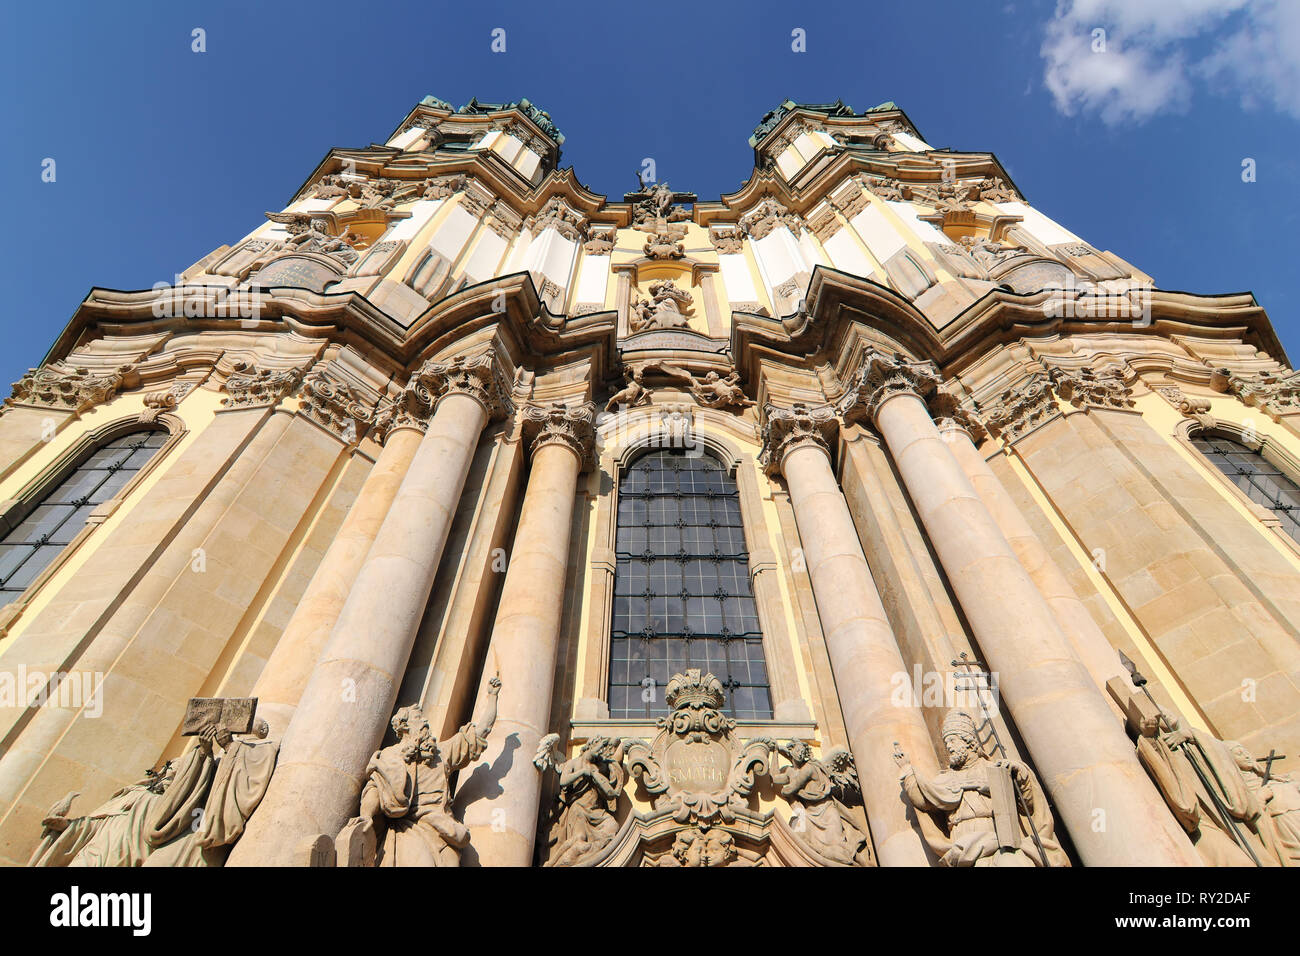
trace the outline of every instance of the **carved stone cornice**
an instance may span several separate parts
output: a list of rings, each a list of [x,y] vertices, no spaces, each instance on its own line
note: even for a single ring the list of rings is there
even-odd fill
[[[1067,369],[1052,367],[1049,372],[1054,389],[1061,398],[1078,408],[1088,406],[1113,409],[1127,409],[1133,406],[1130,389],[1116,369],[1099,373],[1087,368],[1077,369]]]
[[[306,377],[301,394],[303,414],[345,441],[352,443],[357,441],[360,428],[372,421],[373,413],[354,388],[343,382],[331,379],[325,371],[317,370]]]
[[[764,238],[779,226],[785,226],[797,238],[805,227],[799,216],[790,212],[788,208],[773,198],[767,197],[758,203],[754,209],[739,219],[736,230],[738,234],[757,240]]]
[[[492,348],[479,354],[468,357],[462,356],[443,363],[427,362],[418,373],[421,380],[436,397],[433,404],[448,394],[465,394],[480,402],[487,411],[490,419],[500,419],[514,410],[509,387]]]
[[[522,431],[524,439],[528,442],[530,454],[535,456],[543,446],[558,444],[570,449],[576,454],[583,468],[591,467],[595,438],[595,407],[593,403],[577,405],[567,405],[557,402],[546,406],[528,405],[522,411]]]
[[[121,366],[111,371],[92,371],[88,368],[58,364],[31,369],[13,386],[13,395],[4,401],[6,406],[21,405],[45,407],[79,412],[110,400],[118,389],[129,366]]]
[[[880,408],[888,399],[901,394],[911,394],[923,400],[933,393],[942,380],[932,362],[910,362],[899,356],[873,351],[866,354],[848,390],[837,404],[837,410],[847,423],[860,419],[873,423]]]
[[[762,430],[762,449],[758,460],[770,475],[780,472],[786,455],[796,448],[806,446],[817,447],[831,457],[839,424],[834,411],[829,405],[813,406],[797,403],[788,409],[769,404],[764,407]]]
[[[996,401],[982,407],[984,422],[991,432],[1008,443],[1012,443],[1047,422],[1060,416],[1061,412],[1054,399],[1047,376],[1039,372],[1035,372],[1014,386],[1005,390]]]
[[[221,386],[227,394],[222,400],[223,407],[232,408],[244,408],[274,405],[295,389],[302,378],[302,370],[297,368],[279,369],[259,367],[242,359],[236,359],[232,364],[233,371]]]

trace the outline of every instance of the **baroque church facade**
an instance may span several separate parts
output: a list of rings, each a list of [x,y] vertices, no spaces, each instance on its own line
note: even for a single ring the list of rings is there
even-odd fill
[[[1034,209],[991,153],[935,150],[893,102],[859,114],[844,104],[780,104],[753,132],[754,170],[740,190],[711,201],[650,181],[618,200],[593,193],[559,163],[563,136],[529,101],[459,107],[426,96],[382,146],[332,149],[283,210],[155,289],[94,289],[0,413],[0,853],[5,865],[288,866],[1294,866],[1300,859],[1300,380],[1253,296],[1176,293]]]

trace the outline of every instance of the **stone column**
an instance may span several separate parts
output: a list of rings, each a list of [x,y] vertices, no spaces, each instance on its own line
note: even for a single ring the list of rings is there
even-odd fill
[[[939,430],[986,508],[1011,546],[1026,571],[1054,613],[1062,630],[1099,689],[1104,691],[1108,680],[1118,678],[1129,688],[1131,683],[1117,652],[1076,594],[1064,575],[973,441],[969,428],[980,426],[949,417],[938,421]]]
[[[483,681],[499,674],[502,684],[496,723],[482,762],[461,772],[459,800],[472,838],[463,862],[485,866],[530,866],[538,823],[541,775],[531,762],[542,736],[548,733],[578,476],[591,458],[594,436],[594,404],[574,406],[527,407],[523,415],[524,440],[529,442],[532,464],[485,663]]]
[[[394,708],[397,692],[433,583],[450,525],[483,427],[509,398],[491,350],[476,357],[423,365],[385,420],[395,428],[418,427],[419,413],[434,407],[432,418],[344,604],[287,729],[271,786],[228,862],[234,865],[291,865],[299,862],[303,842],[322,833],[333,837],[356,811],[368,759],[381,741]]]
[[[868,417],[880,431],[991,670],[996,672],[1001,694],[1083,861],[1088,865],[1199,865],[1199,859],[1139,763],[1133,746],[1066,638],[1048,604],[1026,572],[935,425],[923,399],[940,382],[933,366],[870,352],[839,409],[846,418]]]
[[[282,737],[291,721],[299,699],[310,678],[323,647],[328,640],[414,456],[421,443],[422,432],[416,427],[395,427],[387,434],[381,451],[299,602],[249,695],[258,698],[258,716],[268,720],[271,737]]]
[[[900,680],[907,681],[907,669],[864,556],[846,501],[832,472],[830,442],[839,427],[830,408],[811,409],[797,404],[793,409],[765,408],[764,459],[771,471],[780,471],[785,477],[823,629],[849,741],[858,768],[871,835],[879,861],[884,866],[929,866],[929,854],[899,791],[897,768],[892,756],[896,742],[919,765],[934,769],[934,750],[918,706],[895,699]]]

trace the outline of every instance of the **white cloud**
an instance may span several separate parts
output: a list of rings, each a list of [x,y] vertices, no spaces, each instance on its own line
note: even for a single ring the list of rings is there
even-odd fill
[[[1058,110],[1065,114],[1096,113],[1106,124],[1145,120],[1159,112],[1185,110],[1196,82],[1212,83],[1218,91],[1237,94],[1246,108],[1269,105],[1300,119],[1300,3],[1295,0],[1059,0],[1054,18],[1047,24],[1041,54],[1045,62],[1044,79]],[[1190,40],[1211,52],[1198,56],[1190,49]]]

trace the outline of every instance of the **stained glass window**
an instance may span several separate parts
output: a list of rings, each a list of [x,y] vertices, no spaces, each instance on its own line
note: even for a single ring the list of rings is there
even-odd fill
[[[1253,501],[1274,512],[1280,520],[1282,530],[1294,539],[1300,542],[1300,487],[1259,452],[1251,449],[1234,440],[1212,433],[1193,436],[1192,442],[1206,457]]]
[[[637,459],[619,481],[615,589],[612,629],[609,697],[610,717],[622,719],[655,718],[667,712],[663,691],[673,675],[694,666],[718,676],[727,690],[727,713],[739,719],[771,719],[772,709],[756,605],[750,585],[749,568],[737,488],[718,461],[706,454],[687,455],[683,450],[656,450]]]
[[[63,480],[49,491],[18,525],[0,540],[0,604],[15,600],[81,530],[96,506],[114,497],[167,440],[168,432],[159,429],[134,432],[109,441],[100,446]]]

